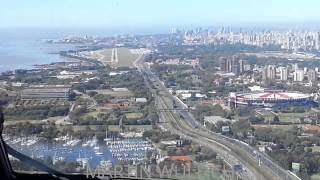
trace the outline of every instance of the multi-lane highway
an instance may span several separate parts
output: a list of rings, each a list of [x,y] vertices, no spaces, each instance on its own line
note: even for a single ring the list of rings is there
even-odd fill
[[[243,179],[258,179],[275,180],[279,179],[292,180],[300,179],[271,161],[265,154],[261,153],[254,148],[245,143],[238,140],[227,137],[220,134],[209,131],[196,121],[192,114],[187,111],[185,105],[178,99],[170,93],[157,76],[153,74],[149,68],[140,61],[134,65],[141,71],[144,76],[147,85],[155,95],[157,108],[162,109],[166,109],[166,111],[159,111],[159,117],[165,122],[164,124],[167,129],[175,133],[199,143],[208,147],[219,154],[224,159],[226,163],[231,165],[231,166],[239,164],[243,166],[243,170],[235,173]],[[176,105],[176,107],[171,106],[173,101]]]

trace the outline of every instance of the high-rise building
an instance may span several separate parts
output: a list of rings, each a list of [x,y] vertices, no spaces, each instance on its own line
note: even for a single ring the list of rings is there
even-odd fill
[[[233,74],[237,75],[241,72],[243,72],[243,62],[241,62],[239,58],[238,56],[233,56],[232,59],[223,57],[220,58],[219,62],[220,70],[222,71],[235,73]],[[241,65],[240,62],[242,63]]]
[[[320,32],[318,32],[316,33],[315,42],[315,49],[318,51],[320,51]]]
[[[317,75],[315,70],[310,69],[307,74],[308,78],[309,83],[310,82],[313,82],[317,80],[317,76],[315,75]]]
[[[249,64],[245,64],[244,67],[244,71],[248,71],[252,70],[252,66]]]
[[[288,69],[285,67],[279,67],[280,76],[280,80],[282,81],[286,81],[288,78]]]
[[[240,67],[239,62],[240,60],[238,56],[233,56],[232,59],[231,64],[232,68],[231,66],[231,72],[232,72],[236,75],[238,75],[240,72]]]
[[[262,74],[262,79],[265,80],[275,80],[276,76],[276,67],[273,65],[268,65],[264,67]]]
[[[232,60],[231,59],[227,59],[226,68],[227,68],[227,72],[232,72]]]
[[[300,69],[299,69],[295,71],[294,70],[293,77],[294,77],[294,81],[299,81],[300,82],[304,80],[304,71]]]
[[[293,72],[294,71],[295,71],[299,69],[299,65],[296,63],[292,65]]]
[[[220,70],[223,71],[227,71],[227,58],[224,57],[220,57],[220,61],[219,62],[220,66]]]
[[[243,73],[245,70],[245,68],[244,68],[246,64],[247,64],[245,60],[240,59],[239,61],[239,65],[240,73]]]

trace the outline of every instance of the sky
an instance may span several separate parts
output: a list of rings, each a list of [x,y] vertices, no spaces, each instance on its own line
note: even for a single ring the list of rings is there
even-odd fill
[[[61,28],[143,28],[170,27],[207,26],[218,26],[229,25],[233,26],[254,25],[268,25],[288,23],[292,24],[317,23],[320,19],[320,0],[0,0],[0,27],[4,28],[11,27],[33,27],[37,28],[41,27],[46,28],[54,27]]]

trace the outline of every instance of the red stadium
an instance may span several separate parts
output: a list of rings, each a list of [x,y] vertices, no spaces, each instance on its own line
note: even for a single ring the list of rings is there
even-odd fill
[[[314,101],[313,95],[309,94],[305,94],[297,92],[292,92],[272,91],[266,91],[262,92],[258,92],[238,93],[230,93],[229,99],[230,107],[245,106],[267,107],[287,108],[286,107],[294,106],[313,107],[317,106],[317,102]]]

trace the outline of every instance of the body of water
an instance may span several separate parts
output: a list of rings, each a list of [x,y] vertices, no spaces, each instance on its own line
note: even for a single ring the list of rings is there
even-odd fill
[[[57,158],[55,159],[63,158],[63,161],[68,162],[77,162],[78,158],[84,158],[88,160],[88,164],[92,167],[97,167],[101,161],[109,161],[114,164],[117,162],[113,158],[111,153],[109,149],[104,143],[100,143],[93,147],[89,146],[83,147],[80,143],[74,146],[66,146],[62,143],[52,143],[38,142],[32,145],[21,145],[21,143],[12,144],[11,142],[7,142],[11,147],[24,154],[36,159],[45,159],[50,158],[52,159]],[[95,147],[99,148],[99,154],[96,153],[97,149]]]
[[[151,143],[141,138],[130,138],[120,139],[106,138],[103,142],[99,142],[96,138],[89,138],[85,140],[75,139],[69,136],[63,136],[54,139],[56,140],[48,142],[42,139],[42,140],[37,137],[11,137],[4,134],[4,139],[7,143],[9,145],[18,151],[26,155],[36,159],[48,159],[57,160],[62,159],[66,162],[79,162],[80,159],[86,159],[85,161],[92,167],[96,167],[102,163],[107,161],[114,165],[120,162],[128,163],[131,162],[135,163],[144,161],[148,152],[153,152],[151,153],[156,154],[154,147]]]
[[[52,54],[58,52],[62,50],[66,50],[75,49],[75,45],[63,44],[49,44],[45,43],[40,39],[15,39],[1,38],[0,36],[0,72],[17,69],[28,69],[32,68],[36,64],[44,64],[54,62],[63,62],[67,60],[66,58],[62,57],[58,54]]]
[[[96,155],[93,147],[83,147],[80,145],[78,145],[70,147],[65,147],[61,144],[47,144],[39,143],[39,144],[32,146],[29,148],[23,148],[23,146],[20,150],[19,147],[16,147],[19,151],[31,157],[34,156],[32,157],[38,158],[35,156],[40,156],[40,158],[51,157],[51,158],[55,156],[58,157],[62,157],[64,158],[66,162],[75,162],[79,158],[87,158],[89,163],[91,167],[95,167],[100,164],[101,161],[110,161],[114,164],[115,162],[109,149],[109,148],[102,144],[99,145],[100,150],[99,151],[103,154],[99,155]]]
[[[0,29],[0,72],[11,70],[24,68],[27,69],[33,68],[33,65],[38,64],[44,64],[54,62],[63,62],[68,60],[56,54],[52,54],[50,53],[58,52],[62,50],[67,50],[76,49],[75,45],[71,44],[48,44],[42,41],[44,39],[59,39],[67,37],[72,37],[79,36],[84,37],[85,35],[97,37],[102,37],[113,36],[119,34],[150,34],[159,33],[163,30],[154,30],[118,29],[58,29]]]

